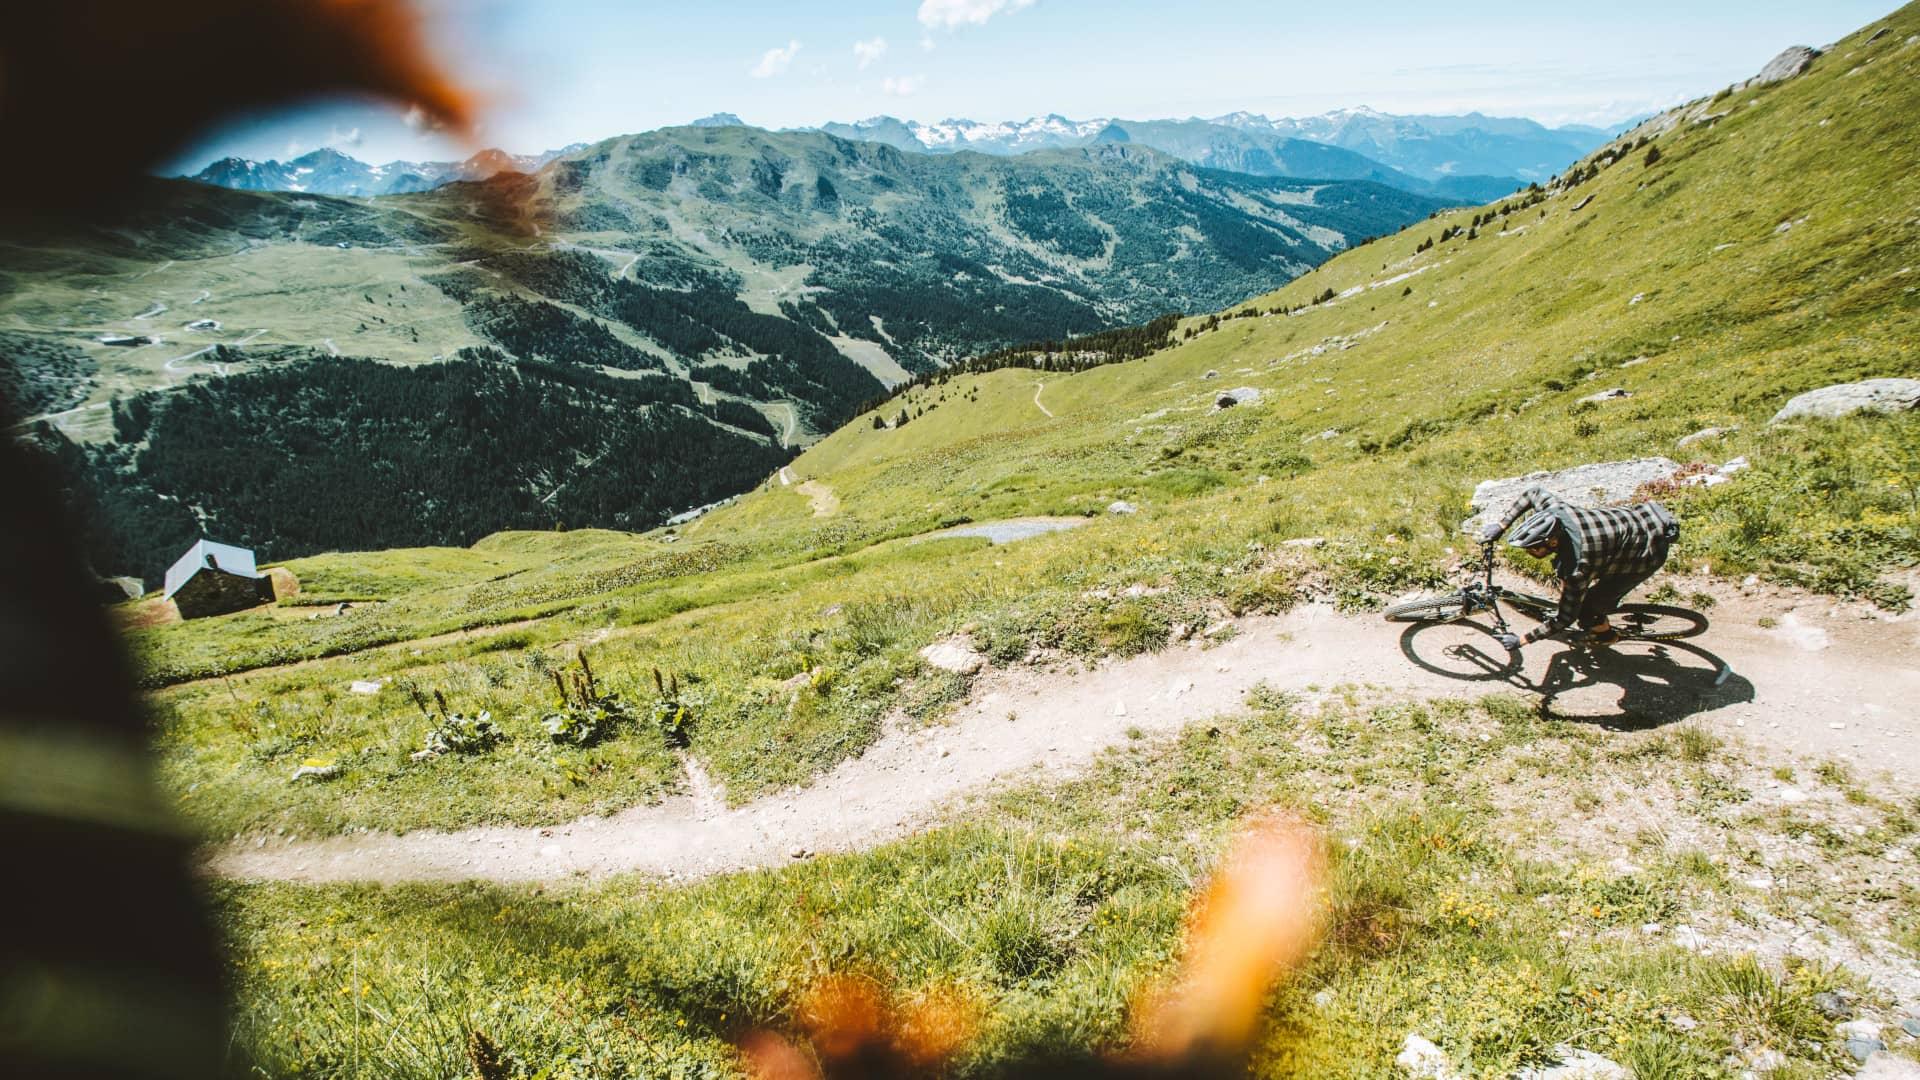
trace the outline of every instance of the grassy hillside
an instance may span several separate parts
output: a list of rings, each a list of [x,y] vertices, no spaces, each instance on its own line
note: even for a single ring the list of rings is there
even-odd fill
[[[1736,577],[1754,573],[1903,608],[1916,555],[1912,499],[1919,462],[1913,417],[1770,426],[1766,420],[1791,395],[1832,381],[1912,373],[1916,297],[1904,283],[1915,184],[1894,153],[1859,154],[1854,146],[1911,147],[1916,134],[1901,122],[1913,54],[1891,36],[1838,51],[1795,82],[1731,96],[1728,118],[1667,133],[1586,181],[1416,255],[1414,248],[1487,212],[1465,210],[1356,251],[1222,321],[1195,321],[1193,338],[1147,359],[1064,376],[1009,369],[915,389],[882,408],[913,417],[899,429],[854,420],[746,497],[665,538],[631,541],[655,555],[542,538],[543,565],[393,584],[378,604],[312,623],[260,615],[138,632],[135,641],[157,686],[469,627],[540,617],[488,670],[388,660],[422,681],[470,686],[498,712],[545,696],[546,675],[516,654],[591,636],[637,693],[655,664],[700,679],[705,706],[692,745],[739,797],[802,777],[866,744],[887,706],[943,679],[918,672],[915,648],[966,623],[1004,660],[1036,647],[1092,652],[1149,649],[1217,603],[1257,608],[1318,591],[1349,607],[1438,580],[1476,480],[1651,453],[1754,462],[1738,483],[1672,493],[1687,528],[1676,561]],[[278,707],[328,717],[309,743],[395,755],[414,739],[387,700],[336,702],[323,672],[364,669],[361,661],[262,677]],[[1033,514],[1086,516],[1086,528],[996,550],[977,540],[901,543],[943,525]],[[201,800],[279,763],[245,758],[246,738],[183,738],[209,785]],[[766,699],[765,684],[820,668],[835,673],[812,710],[792,718]],[[434,810],[366,803],[372,821],[332,809],[330,796],[300,802],[306,827],[346,828]],[[600,800],[577,793],[489,804],[495,817],[552,821]],[[344,567],[379,578],[391,555],[336,555],[291,564],[305,579]],[[186,716],[215,715],[224,688],[205,685],[162,695]],[[268,804],[242,797],[214,817],[217,828],[255,827]],[[1242,384],[1266,391],[1259,403],[1217,411],[1217,390]],[[1673,440],[1710,424],[1739,430],[1680,453]],[[1152,598],[1099,598],[1103,591],[1141,582],[1170,585]],[[1616,385],[1634,396],[1594,406],[1577,399]],[[1309,555],[1277,544],[1291,536],[1329,539]],[[1332,289],[1340,298],[1275,316]],[[1138,505],[1137,515],[1106,514],[1115,499]],[[820,517],[822,487],[838,497]]]
[[[335,618],[290,606],[132,634],[154,692],[167,776],[191,822],[220,840],[502,822],[549,824],[650,799],[684,784],[673,753],[685,752],[739,802],[808,779],[893,730],[936,720],[968,683],[918,660],[921,645],[962,633],[992,660],[1137,654],[1218,617],[1322,599],[1351,610],[1442,580],[1478,479],[1650,454],[1753,465],[1730,483],[1669,494],[1685,528],[1677,566],[1801,585],[1893,611],[1909,605],[1920,542],[1920,416],[1768,424],[1789,396],[1837,381],[1920,373],[1918,246],[1920,11],[1909,7],[1841,42],[1798,79],[1718,97],[1642,145],[1634,132],[1535,196],[1447,214],[1343,255],[1280,291],[1181,328],[1174,348],[1071,375],[1010,368],[918,387],[877,410],[903,427],[856,417],[747,496],[671,534],[503,533],[471,549],[324,555],[292,564],[315,597],[367,600]],[[278,1072],[324,1073],[348,1059],[351,1018],[337,1001],[350,955],[407,1044],[388,1047],[398,1070],[448,1072],[469,1026],[503,1037],[526,1070],[724,1069],[730,1024],[788,1019],[802,974],[861,966],[910,995],[955,983],[987,1010],[977,1066],[1010,1052],[1112,1044],[1130,991],[1177,951],[1177,912],[1232,819],[1261,800],[1308,807],[1338,838],[1332,936],[1303,980],[1276,997],[1261,1072],[1380,1076],[1408,1030],[1434,1031],[1472,1072],[1500,1075],[1572,1038],[1652,1076],[1726,1076],[1760,1048],[1777,1049],[1799,1075],[1825,1075],[1845,1062],[1810,998],[1860,978],[1836,967],[1773,967],[1680,951],[1640,928],[1682,920],[1764,928],[1815,909],[1832,932],[1896,959],[1920,950],[1920,895],[1904,885],[1832,893],[1914,829],[1920,806],[1826,767],[1820,803],[1797,811],[1748,804],[1766,775],[1698,730],[1637,735],[1572,728],[1507,700],[1398,704],[1349,688],[1312,703],[1250,699],[1245,716],[1113,760],[1080,786],[1001,793],[975,819],[878,852],[681,888],[627,881],[577,889],[231,887],[224,895],[249,1010],[245,1042]],[[1606,804],[1582,782],[1620,793],[1674,785],[1625,870],[1538,808]],[[539,726],[580,647],[633,720],[593,746],[556,745]],[[505,736],[490,752],[412,760],[444,718],[424,702],[437,690],[456,713],[490,712]],[[979,539],[916,539],[945,525],[1038,514],[1084,518],[1084,526],[1000,548]],[[1743,884],[1763,846],[1802,838],[1795,888],[1758,892]],[[678,677],[684,750],[654,728],[654,668]],[[341,766],[326,784],[291,786],[285,776],[307,758]],[[1220,410],[1215,396],[1237,386],[1261,390],[1259,401]],[[1498,794],[1539,781],[1542,800],[1519,809]],[[1737,431],[1678,450],[1677,438],[1711,425]]]

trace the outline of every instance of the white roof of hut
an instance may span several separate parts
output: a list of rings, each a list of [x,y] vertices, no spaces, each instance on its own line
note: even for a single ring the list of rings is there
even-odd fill
[[[259,577],[254,554],[251,550],[202,539],[196,543],[169,568],[165,576],[164,596],[169,599],[194,576],[202,570],[211,569],[239,576],[254,578]]]

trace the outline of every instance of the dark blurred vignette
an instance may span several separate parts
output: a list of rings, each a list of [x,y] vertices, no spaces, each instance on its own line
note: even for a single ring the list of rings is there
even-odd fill
[[[35,467],[9,439],[0,439],[0,464],[7,524],[0,532],[0,825],[8,886],[0,900],[0,1076],[23,1078],[108,1077],[215,1078],[229,1072],[228,997],[216,935],[193,874],[191,842],[156,784],[129,666],[82,563],[53,478]],[[147,178],[146,171],[223,117],[317,95],[360,94],[418,107],[456,133],[469,126],[472,108],[450,74],[427,55],[417,11],[401,0],[200,0],[180,3],[61,0],[10,5],[0,19],[0,139],[10,166],[0,172],[0,237],[26,227],[79,227],[112,217]],[[0,401],[0,416],[14,415],[12,403]]]

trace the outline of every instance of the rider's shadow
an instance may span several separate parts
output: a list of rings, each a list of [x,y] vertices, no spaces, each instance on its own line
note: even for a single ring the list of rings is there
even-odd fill
[[[1754,699],[1754,685],[1729,667],[1721,657],[1687,641],[1625,641],[1611,647],[1591,650],[1564,646],[1549,658],[1546,669],[1537,679],[1529,676],[1521,657],[1509,653],[1494,640],[1494,629],[1471,619],[1444,624],[1413,624],[1400,636],[1401,652],[1418,666],[1446,677],[1470,681],[1498,681],[1539,696],[1541,714],[1623,730],[1646,730]]]

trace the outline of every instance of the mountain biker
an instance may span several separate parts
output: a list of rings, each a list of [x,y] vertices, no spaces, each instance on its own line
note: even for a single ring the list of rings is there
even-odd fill
[[[1658,502],[1648,501],[1629,506],[1594,508],[1573,506],[1542,486],[1526,489],[1501,518],[1488,524],[1479,535],[1482,543],[1492,545],[1526,514],[1508,543],[1537,558],[1551,557],[1562,590],[1558,610],[1547,620],[1522,638],[1506,631],[1497,636],[1510,652],[1577,622],[1586,632],[1583,643],[1591,646],[1611,645],[1621,638],[1608,619],[1628,593],[1663,567],[1680,525],[1670,512]]]

